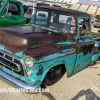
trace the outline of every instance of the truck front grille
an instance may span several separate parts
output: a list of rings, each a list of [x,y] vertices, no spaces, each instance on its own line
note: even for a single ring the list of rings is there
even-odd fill
[[[0,64],[1,66],[10,70],[13,72],[14,72],[22,76],[25,76],[26,75],[26,71],[25,66],[21,61],[20,59],[7,53],[0,50]]]

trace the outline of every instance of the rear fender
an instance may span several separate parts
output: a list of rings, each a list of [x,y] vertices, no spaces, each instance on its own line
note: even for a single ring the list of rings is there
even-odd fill
[[[92,65],[96,63],[99,58],[100,54],[100,42],[99,41],[95,41],[95,45],[93,54],[90,62],[89,65]]]

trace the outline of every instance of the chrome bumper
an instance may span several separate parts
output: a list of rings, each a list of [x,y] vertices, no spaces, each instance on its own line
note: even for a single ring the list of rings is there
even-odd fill
[[[11,76],[0,70],[0,76],[1,76],[12,83],[14,84],[12,85],[15,85],[19,87],[30,91],[28,92],[32,91],[31,90],[35,92],[31,92],[34,93],[38,93],[34,91],[36,90],[37,91],[36,89],[39,89],[41,87],[39,85],[35,85],[31,86],[33,85],[28,85],[28,84],[21,81]]]

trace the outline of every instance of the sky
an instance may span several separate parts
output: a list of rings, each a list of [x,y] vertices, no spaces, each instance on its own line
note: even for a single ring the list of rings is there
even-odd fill
[[[96,3],[94,2],[96,1],[88,1],[89,5],[90,4],[94,4]],[[85,3],[87,2],[87,0],[80,0],[80,2]],[[100,5],[100,2],[97,2],[96,4],[99,5]]]
[[[84,3],[88,2],[86,1],[88,0],[80,0],[80,2]],[[95,4],[95,1],[88,1],[89,2],[87,3],[94,4]]]

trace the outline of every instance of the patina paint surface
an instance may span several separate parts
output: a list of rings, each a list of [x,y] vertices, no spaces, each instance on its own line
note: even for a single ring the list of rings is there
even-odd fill
[[[0,34],[1,32],[0,37],[1,37],[0,40],[1,44],[6,46],[6,48],[14,53],[20,52],[27,48],[34,46],[39,46],[43,45],[41,46],[45,45],[47,46],[50,45],[48,46],[55,44],[59,42],[63,42],[66,41],[64,42],[68,41],[66,40],[74,42],[75,39],[74,36],[71,36],[67,34],[64,37],[64,35],[53,32],[52,31],[49,35],[49,31],[45,29],[37,28],[32,26],[26,25],[22,25],[24,26],[20,26],[8,28],[4,28],[0,29]],[[41,49],[42,51],[42,48]]]
[[[80,36],[79,33],[79,27],[77,27],[77,34],[75,35],[61,32],[56,30],[51,30],[53,29],[43,27],[33,24],[31,25],[25,25],[10,27],[0,28],[0,44],[4,45],[4,47],[8,50],[12,52],[11,56],[12,54],[22,60],[26,67],[28,73],[28,71],[32,71],[32,75],[28,75],[25,77],[17,74],[1,66],[0,65],[0,69],[16,78],[21,80],[29,84],[34,85],[41,85],[48,71],[52,68],[58,65],[64,65],[65,69],[66,67],[67,77],[69,77],[80,71],[88,66],[89,63],[92,64],[95,62],[96,62],[100,55],[100,48],[99,41],[97,42],[93,41],[92,36],[91,34],[90,34],[86,36]],[[83,18],[90,19],[90,16],[87,14],[82,12],[70,10],[68,9],[53,7],[39,7],[39,9],[45,9],[57,11],[66,13],[67,12],[68,12],[74,15],[76,19],[77,23],[76,22],[77,26],[79,26],[78,22],[80,18]],[[34,69],[30,69],[26,64],[24,59],[22,58],[26,57],[31,58],[35,65],[35,67]],[[94,53],[95,46],[99,48],[96,51],[96,53]],[[3,49],[1,48],[0,48],[1,51]]]

